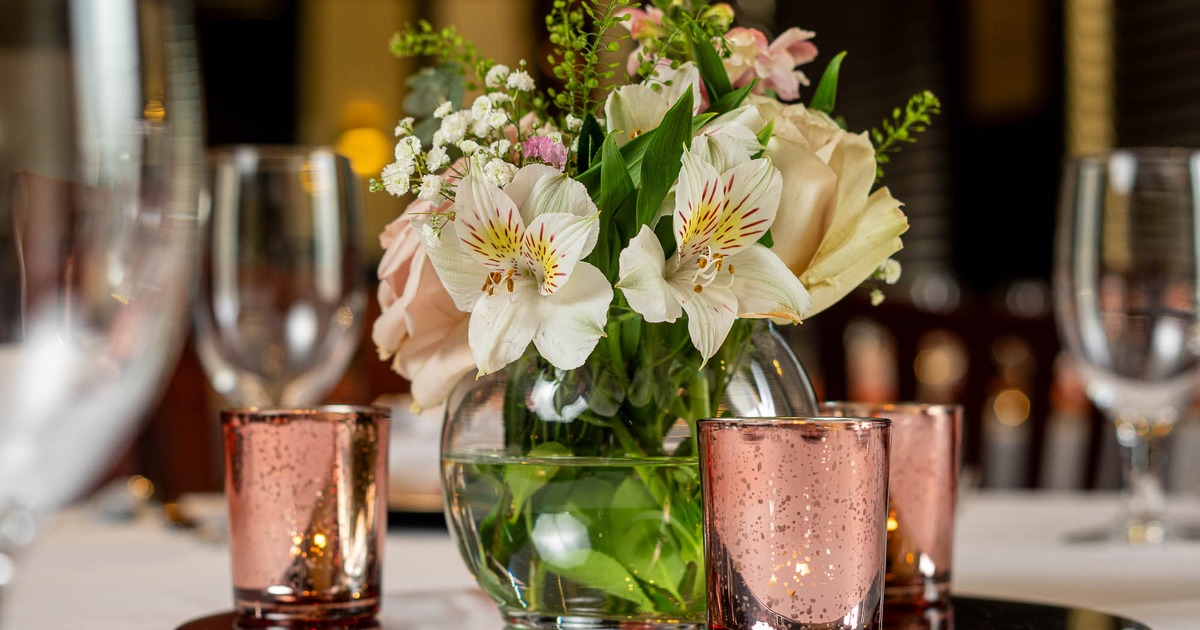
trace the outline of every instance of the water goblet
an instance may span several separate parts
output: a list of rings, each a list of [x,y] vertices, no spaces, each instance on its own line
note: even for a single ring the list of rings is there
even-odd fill
[[[1163,442],[1194,396],[1200,377],[1200,288],[1197,284],[1200,261],[1200,152],[1180,148],[1117,149],[1103,154],[1067,158],[1064,165],[1054,260],[1055,312],[1064,343],[1087,388],[1088,396],[1114,425],[1123,456],[1125,509],[1116,527],[1081,538],[1157,544],[1170,535],[1163,517],[1166,499],[1162,477]]]
[[[186,327],[186,309],[194,265],[197,212],[196,194],[201,162],[198,85],[188,3],[171,0],[73,2],[62,0],[0,0],[0,253],[0,586],[11,582],[19,549],[30,541],[39,520],[94,486],[120,447],[127,443],[178,354]]]
[[[202,245],[201,278],[195,316],[197,353],[214,389],[232,406],[295,406],[319,403],[341,377],[358,344],[366,305],[365,273],[362,264],[362,192],[346,158],[324,147],[245,145],[213,149],[209,154],[206,193],[209,216]]]

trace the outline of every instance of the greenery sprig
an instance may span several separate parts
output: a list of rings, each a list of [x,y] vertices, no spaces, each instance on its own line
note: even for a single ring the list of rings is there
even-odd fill
[[[546,24],[554,51],[546,58],[552,66],[553,75],[564,83],[563,90],[547,89],[548,95],[563,112],[580,119],[593,112],[598,103],[592,94],[604,83],[609,84],[614,79],[619,62],[601,62],[601,53],[613,53],[618,50],[622,39],[628,39],[628,35],[612,35],[613,29],[628,17],[617,15],[619,11],[630,7],[632,0],[612,0],[608,2],[597,0],[585,0],[577,5],[567,0],[555,0],[552,8],[546,17]]]
[[[933,117],[941,113],[941,102],[929,89],[912,95],[903,110],[898,107],[892,110],[892,119],[882,121],[881,128],[873,128],[869,133],[876,150],[877,178],[883,174],[882,165],[890,162],[890,154],[899,152],[904,143],[916,143],[915,134],[925,132]]]
[[[389,49],[393,55],[400,59],[416,57],[432,57],[440,64],[459,67],[465,75],[468,68],[474,71],[475,77],[468,77],[467,89],[471,90],[479,88],[487,71],[496,64],[492,59],[481,56],[476,45],[460,34],[453,25],[436,30],[428,21],[420,20],[415,28],[410,26],[393,36],[389,42]]]

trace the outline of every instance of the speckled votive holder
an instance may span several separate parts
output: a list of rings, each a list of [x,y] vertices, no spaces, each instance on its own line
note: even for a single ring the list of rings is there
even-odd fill
[[[955,505],[960,460],[963,411],[962,405],[912,402],[880,403],[846,402],[825,402],[820,411],[830,416],[879,417],[891,419],[892,424],[885,590],[885,600],[890,610],[899,606],[918,607],[937,606],[949,603],[953,546]]]
[[[234,409],[222,411],[232,577],[239,628],[318,627],[370,628],[379,610],[383,543],[386,532],[389,410],[376,407],[324,406],[298,409]]]
[[[699,449],[704,517],[709,627],[715,630],[876,630],[881,629],[886,535],[890,421],[882,418],[805,418],[704,419],[699,422]]]

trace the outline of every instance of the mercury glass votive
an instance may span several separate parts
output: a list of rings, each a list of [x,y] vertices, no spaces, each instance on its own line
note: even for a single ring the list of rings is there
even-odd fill
[[[953,404],[827,402],[822,407],[822,412],[835,416],[889,418],[892,422],[892,440],[887,545],[887,568],[885,600],[889,605],[918,606],[940,605],[948,601],[953,557],[954,518],[962,433],[962,406]]]
[[[284,622],[337,622],[341,628],[369,625],[379,611],[383,541],[386,531],[388,410],[374,407],[328,406],[298,409],[239,409],[222,411],[225,457],[225,479],[229,513],[229,534],[235,605],[240,616],[239,627],[275,627]]]
[[[755,419],[706,419],[699,421],[699,453],[703,499],[709,627],[715,630],[864,630],[881,628],[882,614],[890,422],[881,419],[819,418],[759,418]]]

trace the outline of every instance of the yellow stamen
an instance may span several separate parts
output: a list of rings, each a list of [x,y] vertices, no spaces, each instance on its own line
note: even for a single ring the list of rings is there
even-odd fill
[[[708,259],[705,257],[701,257],[698,262],[698,267],[702,269],[702,268],[706,267],[708,263]]]
[[[510,277],[506,279],[506,287],[507,289],[510,293],[514,291],[514,280]]]
[[[730,275],[733,275],[734,273],[734,265],[730,263],[729,270]]]
[[[701,293],[703,289],[702,285],[698,284],[697,283],[694,287],[695,294],[696,293]]]

